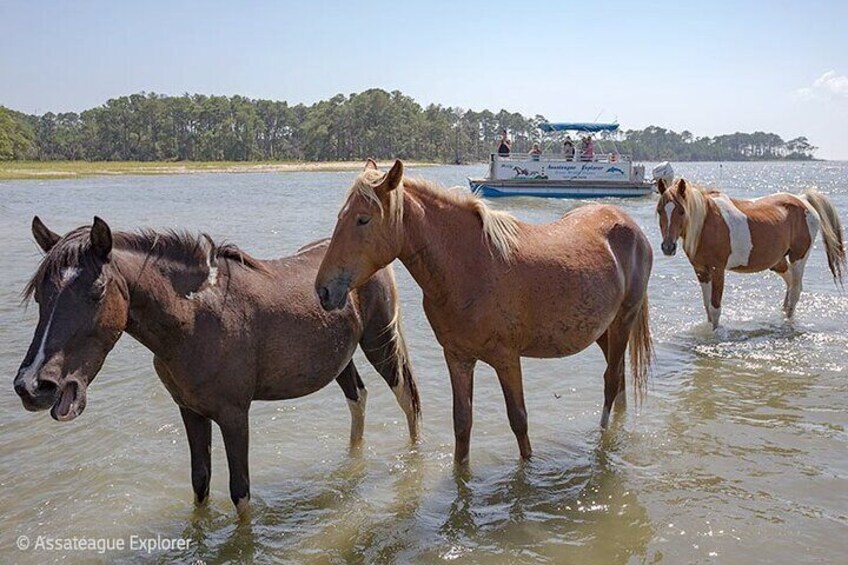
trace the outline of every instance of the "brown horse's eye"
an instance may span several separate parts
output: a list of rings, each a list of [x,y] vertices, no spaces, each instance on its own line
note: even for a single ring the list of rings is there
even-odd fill
[[[363,226],[368,224],[371,220],[371,216],[358,216],[356,220],[356,224],[359,226]]]

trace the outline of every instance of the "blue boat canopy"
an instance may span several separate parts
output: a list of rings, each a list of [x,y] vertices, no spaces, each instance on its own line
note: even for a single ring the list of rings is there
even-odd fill
[[[608,131],[609,132],[618,131],[619,125],[615,123],[542,123],[537,127],[545,132],[549,132],[574,131],[591,133]]]

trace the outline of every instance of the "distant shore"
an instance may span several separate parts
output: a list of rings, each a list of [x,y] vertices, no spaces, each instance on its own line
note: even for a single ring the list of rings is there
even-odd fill
[[[86,161],[0,161],[0,180],[62,179],[100,175],[166,175],[208,173],[239,173],[353,171],[360,170],[365,165],[363,160],[351,161],[301,162],[228,162],[224,161],[202,162],[182,162]],[[406,167],[432,166],[436,163],[405,161]],[[380,167],[387,168],[391,166],[391,161],[379,162]]]

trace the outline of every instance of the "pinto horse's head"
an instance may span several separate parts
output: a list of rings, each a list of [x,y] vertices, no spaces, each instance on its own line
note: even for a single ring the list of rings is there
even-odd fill
[[[329,311],[343,308],[346,304],[348,292],[366,282],[375,272],[389,264],[399,255],[402,245],[403,195],[403,164],[398,159],[387,173],[381,173],[373,160],[369,159],[364,170],[358,177],[349,191],[347,199],[338,217],[331,241],[316,277],[315,288],[323,308]]]
[[[58,421],[72,420],[81,414],[86,405],[86,390],[127,325],[129,299],[126,283],[112,263],[112,233],[105,221],[95,217],[92,226],[79,228],[61,237],[47,228],[36,216],[32,223],[32,231],[36,241],[46,254],[25,292],[26,297],[34,297],[39,309],[39,319],[31,344],[14,380],[14,388],[26,409],[32,411],[51,409],[51,416]]]
[[[677,241],[683,234],[686,222],[685,203],[687,196],[687,185],[682,178],[670,188],[667,188],[665,183],[661,178],[658,182],[658,189],[660,196],[657,206],[660,230],[663,238],[661,246],[663,253],[667,256],[675,255],[677,248]]]

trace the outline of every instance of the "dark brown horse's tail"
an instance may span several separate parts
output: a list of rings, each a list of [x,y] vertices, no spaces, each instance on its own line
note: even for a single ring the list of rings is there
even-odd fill
[[[647,392],[647,379],[653,359],[653,346],[649,322],[649,305],[647,292],[644,297],[635,321],[631,329],[628,342],[631,370],[633,380],[634,396],[638,404]]]
[[[815,189],[808,189],[803,192],[803,197],[818,214],[829,267],[835,281],[841,286],[843,282],[843,276],[846,266],[846,256],[842,226],[836,210],[828,198]]]

